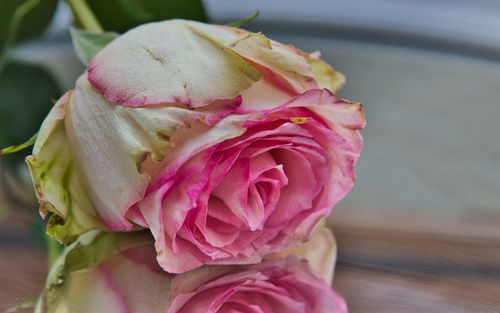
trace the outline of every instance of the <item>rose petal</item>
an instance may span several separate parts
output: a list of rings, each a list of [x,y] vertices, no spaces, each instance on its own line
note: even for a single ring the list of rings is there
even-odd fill
[[[68,138],[72,151],[83,177],[82,181],[98,213],[107,226],[115,230],[130,230],[131,224],[123,217],[128,209],[143,197],[149,179],[147,175],[139,173],[136,165],[149,153],[160,157],[169,144],[163,137],[158,136],[158,132],[168,136],[175,132],[176,128],[185,123],[189,123],[198,118],[200,113],[169,107],[164,107],[146,111],[126,108],[112,103],[106,100],[91,87],[84,75],[77,81],[77,86],[70,100],[65,121]]]
[[[249,171],[250,163],[250,159],[239,159],[227,175],[212,192],[212,196],[216,197],[223,201],[232,211],[238,217],[243,220],[247,220],[248,218],[247,204],[248,198]]]
[[[96,213],[93,205],[82,183],[82,177],[78,171],[68,143],[68,137],[64,125],[65,113],[72,92],[67,92],[54,106],[43,123],[33,150],[33,155],[26,158],[34,184],[36,195],[40,203],[40,214],[45,218],[49,212],[53,212],[47,227],[47,232],[61,241],[65,241],[68,237],[81,234],[92,229],[106,229],[102,223]]]
[[[310,164],[304,156],[292,150],[284,149],[280,149],[277,151],[273,151],[272,154],[277,163],[283,164],[285,173],[288,179],[288,184],[282,188],[280,199],[275,210],[268,220],[266,225],[270,227],[275,227],[281,224],[286,223],[300,212],[312,208],[312,203],[317,191],[317,182],[315,178]]]
[[[220,121],[211,127],[200,121],[196,121],[190,128],[183,128],[176,131],[174,135],[169,138],[173,146],[164,157],[161,162],[156,162],[147,158],[140,167],[152,177],[148,191],[154,190],[162,186],[165,181],[173,177],[178,169],[191,158],[200,152],[205,150],[225,140],[241,135],[246,130],[240,125],[247,119],[247,115],[231,115]]]
[[[120,291],[127,305],[129,313],[140,312],[164,312],[168,306],[170,293],[170,279],[165,272],[158,272],[158,270],[150,268],[153,265],[144,264],[140,264],[122,256],[116,255],[106,260],[103,265],[109,272],[112,282]],[[139,247],[141,253],[147,252],[147,256],[142,256],[148,263],[155,260],[155,253],[151,246]],[[135,248],[128,251],[129,255],[134,253],[134,250],[139,248]],[[104,310],[102,312],[109,312]]]
[[[269,255],[265,258],[274,259],[284,258],[289,255],[292,254],[296,255],[308,261],[315,274],[323,278],[326,283],[330,285],[332,283],[336,259],[337,249],[336,242],[330,229],[323,224],[317,226],[310,239],[310,240],[305,243],[295,247],[290,248],[283,252]]]
[[[313,75],[311,68],[306,59],[302,56],[277,46],[271,45],[271,41],[261,34],[250,34],[235,42],[231,47],[232,50],[249,60],[271,70],[276,75],[276,79],[281,79],[299,94],[313,88],[318,88]]]
[[[335,97],[327,90],[314,89],[307,92],[300,96],[295,98],[286,105],[292,107],[306,107],[310,109],[327,122],[330,128],[345,139],[351,147],[353,152],[359,154],[362,146],[362,138],[358,131],[365,126],[365,119],[362,110],[362,104],[350,102]]]
[[[169,102],[178,102],[197,107],[205,106],[218,99],[234,99],[261,77],[259,72],[237,54],[226,48],[223,44],[236,40],[236,37],[214,26],[182,20],[167,21],[142,25],[131,30],[113,41],[96,55],[89,65],[89,80],[108,100],[128,106],[136,107]]]
[[[128,313],[130,312],[126,302],[124,296],[113,282],[107,269],[100,265],[97,269],[90,271],[85,271],[73,273],[70,278],[66,283],[66,291],[60,302],[58,303],[56,312],[61,313],[99,313],[103,312],[116,313]]]

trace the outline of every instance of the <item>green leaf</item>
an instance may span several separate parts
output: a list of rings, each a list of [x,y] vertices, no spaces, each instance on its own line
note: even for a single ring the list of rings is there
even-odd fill
[[[110,42],[118,36],[117,34],[113,33],[99,33],[91,32],[73,28],[71,28],[71,34],[75,52],[77,56],[83,64],[87,65],[94,56],[103,48]]]
[[[44,118],[48,113],[52,105],[51,99],[56,99],[60,94],[59,88],[51,75],[42,67],[35,65],[18,62],[9,62],[0,75],[0,147],[3,147],[22,142],[37,132]],[[7,162],[8,168],[14,168],[17,163],[24,162],[25,157],[30,153],[29,149],[15,154],[2,156],[1,160]]]
[[[2,155],[14,153],[31,146],[33,145],[37,137],[38,133],[34,135],[29,139],[25,142],[21,144],[10,146],[0,150],[0,155]]]
[[[56,9],[58,1],[56,0],[43,0],[24,16],[22,23],[20,27],[16,42],[18,42],[39,36],[49,23]],[[2,0],[0,3],[0,47],[3,47],[8,35],[9,30],[8,26],[14,13],[17,8],[26,2],[26,0]]]
[[[121,0],[120,2],[125,13],[134,18],[138,20],[152,20],[154,19],[154,15],[153,13],[148,11],[145,7],[143,1],[137,0]]]
[[[202,0],[105,0],[87,0],[87,3],[105,30],[110,31],[123,32],[140,24],[168,19],[177,18],[196,20],[205,22],[207,19]]]
[[[260,13],[259,10],[255,10],[257,11],[252,15],[246,18],[242,19],[241,20],[230,23],[227,24],[227,26],[235,27],[239,27],[255,19],[259,16]]]

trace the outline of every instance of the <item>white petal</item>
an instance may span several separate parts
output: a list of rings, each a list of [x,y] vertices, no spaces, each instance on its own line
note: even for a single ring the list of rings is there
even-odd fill
[[[131,225],[124,216],[129,208],[143,197],[146,188],[149,181],[148,175],[139,172],[138,165],[150,153],[154,159],[161,159],[165,151],[169,146],[169,137],[179,128],[189,125],[203,115],[183,107],[167,106],[159,106],[144,108],[129,108],[108,101],[91,86],[84,74],[78,79],[76,88],[70,100],[65,121],[68,138],[73,156],[76,160],[83,177],[83,183],[98,213],[108,227],[115,230],[130,229]]]
[[[105,227],[100,221],[89,198],[81,182],[81,177],[77,170],[67,142],[67,136],[64,126],[64,120],[66,107],[71,96],[69,91],[56,103],[43,123],[33,150],[33,155],[26,158],[32,177],[36,193],[40,203],[40,213],[44,217],[50,212],[54,213],[49,220],[47,232],[62,241],[71,236],[77,235],[92,229],[104,229]]]
[[[54,313],[100,313],[104,312],[109,313],[129,313],[126,302],[116,285],[112,282],[111,277],[107,269],[101,266],[89,271],[83,271],[72,273],[66,283],[65,292],[63,293]]]
[[[233,51],[246,58],[270,70],[276,74],[298,94],[305,92],[307,90],[318,87],[310,66],[305,57],[282,47],[278,44],[274,44],[262,34],[251,34],[239,40],[230,46]]]
[[[214,26],[180,20],[171,20],[163,22],[146,24],[133,29],[116,39],[98,53],[89,66],[89,80],[106,98],[114,102],[135,107],[168,102],[177,102],[189,104],[193,107],[205,106],[218,99],[232,99],[260,78],[260,73],[240,56],[224,46],[224,43],[234,41],[237,37]]]

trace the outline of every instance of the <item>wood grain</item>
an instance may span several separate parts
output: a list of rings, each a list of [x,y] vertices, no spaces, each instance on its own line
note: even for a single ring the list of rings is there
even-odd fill
[[[47,264],[47,257],[45,252],[39,244],[36,244],[30,235],[29,222],[32,217],[27,210],[12,212],[9,216],[0,222],[0,313],[11,307],[29,301],[36,300],[43,287],[46,276]],[[16,312],[33,312],[29,309],[23,309]]]
[[[470,278],[436,275],[403,273],[403,271],[397,271],[372,269],[341,263],[338,266],[334,283],[334,288],[340,292],[345,298],[351,313],[420,313],[424,312],[463,313],[499,312],[500,304],[500,285],[499,281]]]
[[[436,216],[367,216],[353,210],[349,213],[335,216],[329,220],[329,224],[334,230],[338,243],[338,263],[333,286],[346,298],[351,313],[430,312],[459,313],[464,312],[500,312],[500,223],[494,219],[486,219],[440,218]]]

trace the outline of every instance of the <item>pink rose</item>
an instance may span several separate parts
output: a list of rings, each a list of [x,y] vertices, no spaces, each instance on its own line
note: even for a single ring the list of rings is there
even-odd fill
[[[307,260],[291,253],[285,258],[275,258],[256,265],[204,266],[189,272],[175,275],[164,272],[156,263],[155,254],[150,237],[143,232],[119,233],[101,233],[93,231],[79,237],[75,243],[69,246],[51,269],[46,286],[37,304],[36,313],[128,313],[249,312],[271,313],[282,312],[347,313],[346,305],[343,299],[329,287],[329,283],[317,276],[324,269],[313,264],[308,265]],[[308,256],[328,254],[332,247],[328,245],[321,246],[322,241],[317,236],[311,241],[317,245],[314,251],[306,252],[311,246],[303,247],[302,251]],[[320,231],[326,236],[332,237],[329,232],[324,232]],[[330,265],[329,273],[334,265],[334,261]]]
[[[362,119],[348,122],[347,118],[356,118],[357,112],[351,112],[353,104],[337,99],[327,91],[315,89],[307,92],[274,109],[241,116],[232,116],[230,120],[246,129],[242,135],[222,141],[211,141],[212,133],[220,131],[216,128],[197,133],[196,129],[180,130],[171,139],[174,146],[162,163],[144,162],[144,171],[150,174],[151,180],[143,200],[139,201],[126,215],[137,224],[150,228],[155,237],[159,263],[169,272],[183,272],[204,264],[241,263],[257,263],[266,254],[283,250],[307,240],[318,221],[329,214],[332,208],[351,188],[354,181],[354,164],[359,154],[360,142],[356,132],[348,127],[357,127]],[[325,116],[333,118],[341,117],[339,122],[326,120]]]
[[[313,274],[305,261],[300,261],[296,256],[290,256],[285,259],[269,260],[256,265],[244,266],[204,267],[173,278],[171,289],[171,302],[167,313],[189,313],[208,312],[212,313],[247,312],[260,312],[264,313],[279,312],[301,313],[305,312],[318,313],[347,313],[347,308],[344,300],[329,287],[324,281]]]
[[[344,80],[316,54],[309,54],[269,40],[262,35],[231,28],[178,20],[140,26],[115,39],[91,61],[88,71],[78,79],[75,89],[57,103],[43,124],[32,155],[28,160],[41,206],[42,216],[52,212],[48,232],[60,239],[69,242],[77,235],[91,229],[124,231],[139,226],[150,229],[155,238],[159,264],[168,272],[179,273],[207,264],[257,263],[268,253],[279,252],[308,240],[314,227],[351,188],[355,178],[354,167],[363,145],[358,130],[365,126],[360,104],[338,99],[332,94]]]

